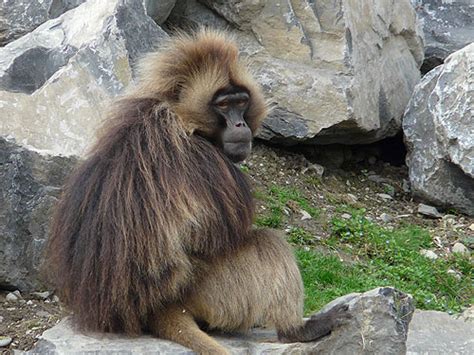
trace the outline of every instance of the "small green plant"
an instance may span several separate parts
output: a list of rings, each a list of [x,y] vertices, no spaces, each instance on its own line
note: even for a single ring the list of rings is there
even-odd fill
[[[308,232],[303,228],[299,227],[292,227],[288,233],[288,237],[287,238],[288,242],[294,245],[299,246],[310,246],[315,244],[316,240],[314,236]]]
[[[240,170],[244,173],[249,173],[250,169],[247,165],[243,164],[240,165]]]
[[[267,211],[261,215],[257,216],[255,223],[259,226],[277,228],[281,227],[283,223],[284,211],[285,207],[290,201],[294,201],[299,207],[309,213],[314,218],[319,215],[319,211],[310,204],[308,200],[304,197],[302,193],[295,188],[281,187],[274,185],[265,193],[258,191],[253,194],[258,199],[264,202],[267,209]]]

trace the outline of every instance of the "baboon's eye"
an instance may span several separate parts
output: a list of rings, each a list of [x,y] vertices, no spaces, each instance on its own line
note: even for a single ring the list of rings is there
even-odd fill
[[[237,103],[237,105],[239,108],[243,108],[247,105],[248,101],[249,100],[243,99],[241,101],[240,99]]]
[[[226,101],[222,101],[217,103],[216,104],[216,105],[219,109],[224,110],[225,110],[229,107],[229,103]]]

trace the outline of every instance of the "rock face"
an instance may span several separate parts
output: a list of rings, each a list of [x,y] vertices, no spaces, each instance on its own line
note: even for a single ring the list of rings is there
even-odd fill
[[[368,0],[294,1],[206,1],[204,2],[241,31],[236,32],[243,49],[253,62],[257,77],[275,105],[275,110],[265,122],[261,138],[286,144],[294,144],[298,142],[315,143],[342,143],[346,144],[369,143],[394,134],[400,129],[402,116],[413,89],[419,79],[419,68],[423,60],[422,35],[417,26],[415,12],[409,0],[391,1]]]
[[[353,294],[342,297],[330,303],[327,307],[332,307],[341,303],[347,303],[353,318],[345,325],[320,341],[312,343],[304,343],[282,344],[277,342],[276,336],[273,331],[257,329],[247,336],[227,336],[217,335],[216,339],[230,349],[233,354],[297,354],[334,353],[340,354],[373,353],[405,354],[408,326],[414,309],[411,297],[391,288],[380,288],[361,294]],[[190,350],[171,342],[149,337],[142,337],[132,339],[117,335],[85,334],[78,333],[72,329],[70,320],[66,319],[52,329],[46,331],[37,346],[28,353],[68,354],[72,348],[78,353],[91,352],[98,354],[134,353],[161,354],[193,354]]]
[[[422,70],[427,71],[435,66],[441,64],[448,55],[464,47],[473,41],[474,37],[474,0],[412,0],[422,24],[425,40],[425,62]]]
[[[416,89],[404,117],[403,128],[408,151],[407,162],[409,169],[409,176],[414,194],[437,205],[445,207],[452,206],[470,215],[474,215],[474,43],[448,57],[445,64],[433,70],[425,76]]]
[[[161,1],[153,0],[144,0],[145,5],[147,14],[155,20],[155,22],[161,25],[168,17],[170,13],[176,4],[176,0],[159,0]]]
[[[474,328],[474,323],[455,319],[446,313],[434,311],[421,311],[417,310],[414,315],[410,325],[407,344],[407,355],[438,354],[462,354],[468,355],[474,353],[474,340],[473,336]]]
[[[167,36],[146,14],[141,0],[114,0],[110,1],[90,0],[55,19],[48,21],[30,33],[0,49],[0,109],[3,117],[8,117],[0,127],[0,135],[13,138],[24,146],[51,154],[74,155],[81,155],[89,144],[99,123],[104,119],[104,112],[111,98],[121,93],[131,80],[135,63],[140,56],[154,48]]]
[[[59,16],[68,10],[74,8],[86,0],[5,0],[0,3],[0,47],[11,41],[33,30],[40,25],[48,20]]]
[[[76,159],[47,156],[43,156],[0,138],[0,190],[1,194],[0,215],[0,288],[17,289],[24,291],[34,290],[39,287],[38,272],[41,261],[41,255],[47,239],[50,211],[58,197],[65,175],[69,173]]]

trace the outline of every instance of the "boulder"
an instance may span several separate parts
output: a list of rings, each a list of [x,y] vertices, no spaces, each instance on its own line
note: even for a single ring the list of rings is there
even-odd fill
[[[234,31],[244,52],[254,65],[256,77],[263,86],[274,107],[273,111],[265,122],[260,138],[284,144],[292,145],[300,142],[321,144],[338,143],[347,144],[370,143],[395,134],[400,129],[403,113],[420,75],[419,69],[423,60],[423,49],[422,34],[417,24],[415,11],[409,0],[389,1],[370,0],[292,1],[220,1],[203,1],[239,30]]]
[[[0,47],[23,35],[31,31],[48,20],[55,18],[84,2],[86,0],[3,0],[0,4]]]
[[[474,323],[467,321],[456,319],[446,313],[435,311],[424,311],[416,310],[413,316],[408,333],[407,348],[407,355],[413,355],[436,354],[455,354],[466,355],[474,353]]]
[[[466,46],[474,40],[474,0],[411,0],[414,5],[423,29],[425,40],[425,61],[421,70],[425,73],[443,62],[448,55]]]
[[[412,190],[415,195],[438,206],[445,207],[453,207],[470,215],[474,215],[474,85],[474,43],[448,57],[444,65],[438,67],[427,74],[416,88],[404,117],[403,126],[408,153],[407,162]]]
[[[351,294],[340,298],[327,305],[326,309],[342,303],[348,304],[352,318],[349,322],[318,342],[283,344],[278,342],[274,331],[261,329],[257,329],[246,335],[230,335],[214,334],[216,339],[231,350],[232,354],[297,354],[334,353],[340,354],[375,353],[405,354],[408,327],[414,308],[411,296],[402,293],[392,288],[385,287],[359,294]],[[144,336],[137,338],[128,338],[122,335],[100,334],[82,334],[73,329],[70,319],[65,319],[59,324],[45,332],[35,348],[27,353],[32,354],[44,353],[53,354],[68,354],[72,348],[77,352],[84,353],[106,354],[127,353],[136,354],[140,353],[157,354],[193,354],[190,350],[177,344],[148,336]]]
[[[147,14],[154,19],[156,23],[161,24],[165,22],[174,7],[176,3],[176,0],[159,0],[161,1],[153,0],[144,0],[145,5]]]
[[[137,59],[145,53],[158,46],[167,35],[145,13],[143,2],[139,0],[90,0],[58,17],[48,21],[30,33],[0,49],[0,109],[3,117],[7,117],[0,127],[0,135],[14,139],[23,146],[54,155],[82,155],[94,136],[97,126],[104,118],[104,113],[111,99],[122,92],[124,88],[130,84]]]
[[[43,156],[38,153],[30,151],[0,137],[0,188],[2,199],[0,207],[0,289],[18,289],[22,291],[29,291],[41,288],[41,283],[38,276],[41,262],[42,251],[47,240],[49,219],[51,214],[51,208],[56,202],[60,192],[60,188],[66,176],[71,170],[77,159],[54,156]]]

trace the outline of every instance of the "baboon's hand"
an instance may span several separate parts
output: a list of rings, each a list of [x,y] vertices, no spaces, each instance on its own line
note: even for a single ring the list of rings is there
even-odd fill
[[[339,304],[325,312],[316,314],[310,317],[310,321],[316,322],[322,322],[330,326],[331,330],[340,326],[347,323],[352,317],[349,311],[349,306],[346,304]]]

